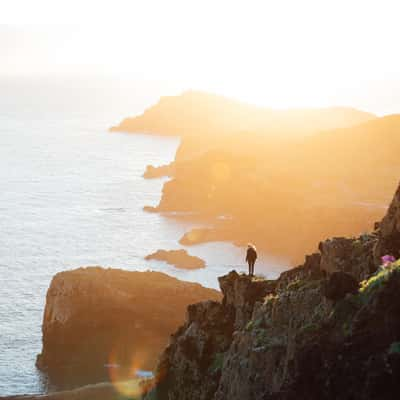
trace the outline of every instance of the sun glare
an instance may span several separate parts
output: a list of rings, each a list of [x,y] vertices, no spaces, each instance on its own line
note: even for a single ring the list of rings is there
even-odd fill
[[[14,54],[14,70],[27,69],[44,73],[107,74],[132,79],[158,79],[175,82],[177,89],[200,89],[223,94],[256,104],[279,108],[321,106],[343,103],[342,98],[353,100],[355,92],[370,82],[378,80],[390,85],[393,80],[398,81],[400,57],[396,51],[399,28],[396,18],[399,10],[397,2],[386,0],[378,3],[371,1],[330,1],[324,2],[313,0],[297,1],[283,1],[217,2],[145,1],[115,1],[112,6],[99,3],[74,1],[56,5],[44,0],[42,8],[55,15],[52,22],[61,21],[57,26],[43,25],[37,28],[39,50],[26,59],[20,54]],[[26,7],[34,16],[39,8],[27,2]],[[9,13],[15,19],[18,15],[16,6],[9,5]],[[62,25],[69,21],[77,19],[81,22],[77,25]],[[36,20],[46,22],[41,13]],[[29,34],[29,40],[34,41],[35,35]],[[96,21],[91,17],[95,11]]]

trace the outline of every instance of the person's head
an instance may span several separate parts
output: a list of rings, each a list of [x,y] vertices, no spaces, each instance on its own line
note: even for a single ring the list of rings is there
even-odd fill
[[[254,244],[250,243],[248,243],[248,248],[251,248],[255,250],[256,249]]]

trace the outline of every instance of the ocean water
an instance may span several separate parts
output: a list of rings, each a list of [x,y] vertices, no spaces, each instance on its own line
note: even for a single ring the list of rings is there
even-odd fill
[[[2,80],[0,82],[0,394],[44,393],[47,389],[47,379],[35,367],[35,357],[41,350],[41,325],[46,292],[53,275],[60,271],[90,265],[112,266],[129,270],[158,270],[184,280],[195,281],[209,287],[217,288],[217,276],[227,273],[231,269],[246,270],[244,263],[244,250],[227,243],[210,243],[187,248],[190,253],[204,259],[207,264],[206,270],[182,271],[161,262],[143,260],[146,255],[156,250],[182,248],[177,241],[185,231],[197,225],[142,211],[142,206],[158,204],[164,179],[144,180],[142,175],[147,164],[159,165],[172,161],[180,139],[107,132],[107,128],[124,117],[138,113],[151,104],[162,94],[159,89],[138,84],[107,80]],[[274,277],[285,267],[284,262],[262,255],[255,271]]]

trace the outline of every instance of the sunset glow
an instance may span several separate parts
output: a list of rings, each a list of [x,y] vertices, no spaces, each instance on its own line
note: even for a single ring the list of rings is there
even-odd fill
[[[44,25],[7,27],[0,30],[2,51],[6,56],[0,68],[0,73],[13,74],[68,74],[83,75],[104,74],[132,80],[168,81],[176,91],[192,88],[219,93],[257,104],[280,108],[337,105],[352,105],[376,112],[394,112],[393,88],[399,87],[400,56],[396,49],[400,30],[397,20],[399,7],[396,1],[324,1],[308,0],[302,2],[285,0],[281,1],[196,2],[186,1],[117,1],[106,6],[101,2],[40,2],[18,1],[6,5],[7,22],[28,23],[19,13],[22,6],[26,11],[23,15],[35,16],[35,23]],[[67,25],[74,20],[78,25]]]

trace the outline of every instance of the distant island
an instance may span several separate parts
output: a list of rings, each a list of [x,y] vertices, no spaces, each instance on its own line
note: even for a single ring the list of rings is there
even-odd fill
[[[150,254],[144,258],[147,260],[155,260],[164,261],[180,269],[188,269],[186,270],[205,268],[205,262],[201,258],[194,256],[189,255],[187,251],[183,249],[178,250],[158,250],[154,253]]]
[[[168,166],[148,167],[144,176],[149,178],[167,175],[173,178],[164,184],[161,200],[157,207],[145,207],[145,211],[176,213],[184,212],[203,217],[210,223],[209,228],[194,229],[183,236],[180,242],[187,245],[208,241],[223,240],[242,245],[250,241],[269,254],[286,257],[294,265],[300,261],[303,254],[311,251],[317,241],[330,236],[357,235],[364,231],[383,215],[400,173],[400,161],[398,154],[400,147],[400,114],[379,118],[372,114],[350,108],[337,107],[320,109],[288,110],[274,110],[252,106],[212,94],[190,91],[178,96],[166,97],[137,117],[127,118],[111,130],[167,135],[179,135],[181,140],[174,162]]]

